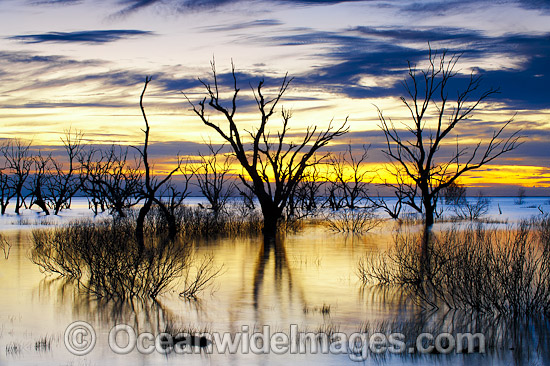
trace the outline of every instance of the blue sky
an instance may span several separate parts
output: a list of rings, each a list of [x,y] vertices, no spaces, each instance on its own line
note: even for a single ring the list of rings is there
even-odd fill
[[[514,128],[522,128],[526,141],[520,148],[494,164],[496,175],[522,171],[510,184],[550,186],[550,99],[548,66],[550,62],[550,1],[340,1],[118,0],[2,0],[0,4],[0,138],[24,137],[44,146],[60,145],[59,137],[69,126],[83,130],[90,141],[97,143],[137,143],[141,137],[141,121],[137,103],[145,75],[153,75],[153,80],[146,101],[152,124],[152,138],[162,152],[169,154],[167,147],[178,146],[180,151],[199,149],[202,140],[218,138],[194,117],[180,91],[192,98],[199,98],[202,91],[196,77],[209,78],[209,61],[214,58],[222,80],[226,80],[231,61],[235,63],[244,98],[250,97],[249,86],[261,78],[275,88],[287,71],[295,79],[282,104],[294,110],[293,129],[298,133],[311,123],[326,127],[330,120],[341,121],[349,115],[350,133],[341,143],[381,145],[376,105],[395,120],[407,120],[399,98],[404,93],[401,82],[406,75],[407,61],[421,65],[426,59],[428,46],[461,53],[459,81],[472,71],[483,74],[485,87],[500,87],[501,92],[482,106],[471,121],[456,132],[467,141],[490,136],[494,128],[514,115]],[[243,127],[254,124],[253,105],[245,100],[239,105]],[[373,162],[383,161],[383,155],[373,150]]]

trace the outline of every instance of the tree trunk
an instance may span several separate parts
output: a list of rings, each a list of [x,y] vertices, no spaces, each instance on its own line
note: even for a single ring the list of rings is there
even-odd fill
[[[272,213],[264,213],[264,223],[263,227],[262,232],[265,238],[273,238],[276,236],[277,232],[279,217]]]
[[[152,200],[147,200],[141,208],[140,208],[136,222],[136,238],[140,254],[144,252],[145,247],[144,240],[144,224],[145,218],[147,214],[150,210],[152,204]]]
[[[434,222],[434,213],[435,207],[429,201],[425,200],[424,203],[425,214],[424,229],[421,246],[421,275],[422,279],[429,279],[431,276],[431,270],[430,266],[431,260],[431,255],[429,249],[431,238],[431,234]]]
[[[15,213],[18,215],[20,214],[20,209],[21,203],[20,199],[20,195],[18,192],[16,199]]]
[[[177,228],[175,216],[172,214],[160,200],[156,200],[156,202],[163,214],[168,223],[169,231],[169,238],[170,240],[174,240],[177,234]]]

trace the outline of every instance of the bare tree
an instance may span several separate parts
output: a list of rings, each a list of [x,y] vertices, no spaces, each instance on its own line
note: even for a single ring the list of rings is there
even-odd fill
[[[404,123],[405,131],[398,131],[393,122],[378,109],[381,128],[385,136],[386,147],[383,151],[391,161],[387,171],[393,176],[394,180],[386,180],[384,184],[394,189],[406,204],[424,216],[424,233],[420,247],[420,272],[423,277],[418,279],[431,281],[430,254],[431,231],[437,211],[437,204],[441,193],[461,176],[467,172],[477,169],[519,146],[519,130],[506,137],[502,137],[504,131],[513,119],[502,124],[487,141],[481,140],[471,148],[459,146],[458,136],[456,140],[456,151],[450,155],[438,153],[443,144],[448,141],[455,129],[469,119],[477,107],[484,101],[498,93],[498,89],[492,88],[481,90],[482,77],[472,71],[465,84],[465,88],[456,90],[456,100],[449,99],[449,89],[453,88],[451,81],[459,74],[455,68],[460,56],[455,54],[447,58],[446,50],[439,54],[429,48],[428,68],[418,71],[415,65],[408,63],[408,78],[402,82],[408,96],[400,99],[410,114],[411,122]]]
[[[456,180],[448,186],[443,190],[444,202],[448,205],[458,205],[462,204],[466,202],[466,188]]]
[[[140,163],[139,159],[134,159],[133,165],[128,158],[128,149],[114,144],[107,150],[92,149],[86,154],[81,154],[80,163],[82,167],[82,176],[84,180],[82,183],[82,189],[88,196],[96,214],[100,205],[108,209],[111,213],[122,217],[126,217],[126,210],[132,207],[138,203],[138,196],[141,189],[142,174],[140,170]]]
[[[515,201],[514,199],[514,203],[517,205],[521,205],[524,204],[526,192],[527,191],[523,188],[519,188],[517,192],[517,195]]]
[[[367,160],[369,146],[362,145],[362,152],[360,156],[354,156],[351,144],[348,145],[346,150],[330,157],[330,168],[328,176],[330,197],[329,198],[335,200],[336,204],[332,206],[340,208],[345,207],[353,210],[359,206],[362,199],[367,198],[368,185],[373,179],[369,176],[370,172],[364,168],[363,164]]]
[[[286,216],[296,220],[310,216],[315,214],[318,208],[322,206],[322,196],[320,193],[325,182],[323,180],[324,178],[319,168],[319,164],[315,163],[317,159],[314,155],[313,160],[313,164],[304,172],[304,176],[301,182],[299,182],[295,189],[295,193],[290,196],[286,211]]]
[[[0,156],[2,159],[2,164],[0,168],[0,214],[4,215],[9,204],[11,199],[16,195],[15,191],[12,185],[12,180],[10,176],[8,162],[7,164],[6,153],[7,145],[3,144],[0,148]]]
[[[70,208],[71,201],[73,197],[79,190],[81,186],[79,156],[83,152],[84,146],[82,143],[83,133],[79,131],[72,132],[70,129],[65,132],[65,137],[61,138],[67,159],[67,165],[52,158],[53,171],[51,176],[47,183],[49,191],[52,197],[50,207],[56,216],[62,209]]]
[[[453,206],[453,210],[458,218],[470,220],[470,221],[477,220],[484,215],[488,213],[490,206],[491,201],[480,192],[476,197],[474,201],[469,202],[465,199],[457,204]]]
[[[136,238],[141,252],[145,249],[144,234],[144,225],[145,219],[154,204],[157,205],[167,221],[169,230],[168,235],[171,239],[175,238],[177,231],[177,226],[175,217],[157,194],[163,191],[173,175],[181,169],[181,160],[178,155],[177,166],[173,169],[163,178],[158,178],[153,175],[153,168],[150,163],[148,157],[148,149],[150,128],[143,103],[144,96],[148,85],[151,81],[151,77],[146,77],[143,89],[140,98],[140,107],[145,124],[144,135],[144,143],[142,148],[134,147],[140,155],[144,171],[144,183],[140,195],[144,202],[138,213],[136,224]]]
[[[381,209],[387,213],[391,218],[395,220],[399,220],[401,212],[403,205],[404,197],[400,191],[396,190],[394,193],[395,200],[392,204],[387,198],[383,197],[378,194],[376,197],[372,196],[367,196],[367,200],[369,201],[371,207],[375,209]]]
[[[440,54],[429,49],[428,68],[419,72],[409,61],[408,79],[403,82],[408,97],[400,98],[410,114],[412,121],[405,124],[405,131],[398,131],[393,122],[379,110],[379,117],[386,141],[385,153],[391,161],[389,172],[395,179],[384,182],[388,186],[393,187],[404,199],[403,203],[424,214],[427,231],[432,227],[439,195],[463,174],[489,163],[503,154],[516,148],[520,144],[517,131],[507,138],[501,136],[511,120],[503,124],[485,143],[481,140],[470,150],[466,147],[460,148],[457,141],[456,152],[450,156],[439,158],[437,153],[456,127],[469,119],[476,108],[488,98],[498,93],[498,89],[490,88],[481,92],[481,77],[471,72],[464,89],[458,90],[454,102],[449,99],[450,81],[459,73],[454,69],[461,55],[452,55],[449,59],[445,51]],[[411,134],[410,138],[405,137],[406,133]]]
[[[33,160],[30,151],[31,142],[26,143],[20,139],[13,139],[3,146],[2,147],[2,152],[6,161],[6,165],[9,176],[7,177],[13,193],[16,198],[15,213],[19,215],[21,207],[25,206],[25,201],[24,188],[31,171],[33,164]]]
[[[223,145],[216,149],[210,141],[207,146],[211,154],[206,155],[199,153],[200,159],[200,163],[198,167],[194,172],[197,180],[197,185],[203,195],[209,202],[210,208],[216,217],[224,209],[229,198],[235,189],[235,185],[228,176],[232,161],[231,157],[222,156]],[[223,162],[218,161],[223,158]]]
[[[235,120],[237,98],[239,91],[234,66],[232,65],[233,94],[230,103],[230,107],[224,107],[220,98],[220,91],[214,62],[212,62],[213,85],[199,79],[206,90],[206,97],[196,105],[188,99],[193,111],[205,124],[214,130],[229,143],[237,160],[246,172],[240,175],[241,182],[250,189],[258,199],[263,215],[264,221],[263,234],[269,237],[275,236],[279,221],[282,217],[284,209],[299,182],[303,179],[305,170],[313,164],[312,158],[317,151],[326,145],[334,138],[342,135],[347,132],[347,119],[340,127],[333,129],[331,124],[326,130],[317,133],[317,127],[308,128],[300,143],[288,142],[289,121],[292,113],[283,109],[281,113],[282,119],[282,129],[272,136],[267,129],[268,122],[275,112],[276,107],[292,80],[285,76],[275,96],[266,98],[263,91],[264,81],[260,81],[253,91],[260,117],[257,129],[248,131],[239,129]],[[227,123],[225,128],[211,121],[205,112],[207,106],[224,117]],[[250,137],[250,143],[246,140]]]
[[[48,180],[51,179],[51,155],[43,156],[39,150],[37,155],[33,157],[34,165],[34,172],[32,175],[31,180],[32,190],[30,194],[31,198],[30,208],[34,205],[38,206],[46,215],[50,214],[48,207],[47,201],[50,197],[48,192],[44,192],[44,188]]]

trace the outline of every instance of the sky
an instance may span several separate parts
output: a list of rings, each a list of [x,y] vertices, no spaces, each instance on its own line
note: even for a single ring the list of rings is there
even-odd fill
[[[153,77],[144,100],[151,127],[151,152],[160,166],[171,164],[177,154],[196,155],[198,151],[206,152],[204,141],[221,142],[220,138],[191,112],[185,96],[197,102],[205,92],[198,79],[211,80],[210,62],[214,60],[221,84],[230,88],[228,73],[234,63],[243,100],[239,101],[237,116],[241,128],[252,128],[257,120],[250,89],[261,80],[265,80],[266,92],[274,92],[286,73],[294,78],[280,105],[293,110],[292,131],[298,136],[311,124],[325,129],[332,119],[336,125],[348,118],[350,131],[331,147],[330,151],[343,151],[348,143],[358,148],[364,144],[370,145],[369,166],[375,169],[387,161],[383,153],[384,139],[379,127],[377,108],[398,123],[410,120],[399,98],[405,93],[401,82],[407,76],[407,61],[422,66],[427,58],[428,42],[432,49],[460,53],[458,81],[463,81],[472,71],[483,76],[483,86],[500,88],[500,92],[481,104],[471,119],[456,129],[452,144],[458,139],[465,147],[490,138],[494,130],[513,117],[508,133],[521,129],[524,143],[520,147],[488,165],[465,176],[462,181],[471,187],[491,187],[497,194],[524,186],[533,194],[550,194],[550,74],[550,2],[539,0],[462,1],[260,0],[0,0],[0,139],[23,138],[44,150],[58,150],[63,132],[70,128],[83,131],[87,142],[97,144],[140,144],[143,124],[139,108],[139,98],[146,75]],[[275,133],[280,121],[274,121],[272,128]]]

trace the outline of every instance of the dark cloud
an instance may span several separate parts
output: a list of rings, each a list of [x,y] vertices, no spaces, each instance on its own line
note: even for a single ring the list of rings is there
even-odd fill
[[[484,38],[478,32],[461,28],[445,27],[421,28],[412,28],[408,29],[400,28],[379,27],[377,28],[373,27],[359,26],[361,27],[352,28],[351,31],[355,31],[367,36],[380,37],[384,37],[392,39],[396,41],[411,41],[430,42],[456,40],[464,40],[470,42],[478,41]]]
[[[426,59],[428,54],[428,42],[444,41],[449,53],[457,53],[470,60],[481,60],[504,55],[523,61],[518,67],[495,70],[477,70],[483,75],[485,87],[501,87],[501,93],[494,96],[493,100],[505,101],[510,109],[527,109],[548,108],[548,87],[550,82],[547,67],[550,62],[550,34],[536,35],[523,35],[513,34],[494,37],[490,37],[473,30],[446,27],[394,28],[357,27],[348,30],[337,32],[324,32],[306,28],[296,29],[289,35],[257,38],[259,42],[280,46],[318,45],[319,51],[317,56],[331,62],[321,67],[312,65],[311,71],[297,77],[295,82],[309,86],[320,86],[329,91],[346,95],[353,98],[369,98],[401,95],[405,92],[400,82],[406,77],[407,61],[415,64]],[[386,85],[372,86],[364,86],[359,83],[360,78],[390,77]],[[454,79],[450,90],[466,83],[469,76],[459,74]],[[426,50],[409,47],[407,42],[426,43]]]
[[[162,0],[122,0],[118,2],[124,7],[118,13],[122,15],[130,13],[156,4],[167,5],[173,8],[174,11],[196,10],[205,9],[205,10],[214,8],[237,1],[233,0],[168,0],[170,1]]]
[[[451,11],[455,11],[458,9],[468,8],[470,9],[474,6],[485,3],[483,1],[475,0],[450,0],[448,1],[438,1],[420,2],[420,1],[409,3],[401,9],[401,10],[416,13],[420,13],[434,15],[441,15],[447,12]]]
[[[118,3],[124,7],[119,12],[119,14],[127,14],[156,4],[164,6],[169,6],[172,10],[182,12],[192,10],[208,10],[218,8],[218,7],[233,3],[240,3],[253,2],[250,0],[120,0]],[[330,5],[335,4],[349,2],[356,2],[367,1],[365,0],[276,0],[272,3],[285,4],[292,4],[300,6]]]
[[[51,32],[39,34],[21,35],[13,36],[7,38],[27,43],[43,43],[47,42],[64,43],[77,43],[98,44],[111,42],[126,38],[153,35],[153,32],[138,30],[92,30],[88,31],[62,32]]]
[[[53,64],[57,66],[67,65],[72,64],[78,64],[80,61],[71,60],[63,56],[54,55],[50,55],[46,56],[38,55],[27,52],[23,52],[17,51],[13,52],[5,51],[0,51],[0,58],[5,62],[13,63],[36,64]]]

